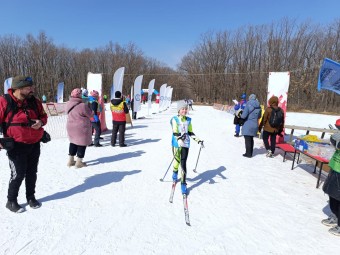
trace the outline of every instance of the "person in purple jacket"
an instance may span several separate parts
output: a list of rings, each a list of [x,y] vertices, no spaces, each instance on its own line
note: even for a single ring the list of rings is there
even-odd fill
[[[86,147],[92,143],[92,127],[90,119],[92,116],[92,112],[88,104],[83,102],[82,97],[82,92],[80,88],[75,88],[71,93],[70,99],[66,105],[66,111],[68,115],[66,127],[68,135],[70,141],[69,148],[69,160],[66,166],[75,166],[75,168],[80,168],[86,166],[86,163],[82,162],[85,155]],[[77,156],[77,161],[74,160],[74,156]]]

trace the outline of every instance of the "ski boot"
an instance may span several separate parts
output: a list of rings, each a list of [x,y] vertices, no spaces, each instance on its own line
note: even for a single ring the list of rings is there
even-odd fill
[[[173,182],[177,182],[178,176],[178,172],[176,172],[174,171],[172,176]]]
[[[185,183],[181,183],[181,190],[183,195],[187,195],[187,184]]]

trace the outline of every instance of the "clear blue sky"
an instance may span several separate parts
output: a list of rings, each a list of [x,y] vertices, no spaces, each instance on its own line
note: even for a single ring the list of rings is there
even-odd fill
[[[144,52],[146,56],[154,58],[172,67],[179,63],[182,57],[200,41],[200,36],[208,31],[234,30],[242,26],[252,25],[269,24],[273,21],[277,21],[284,17],[293,18],[303,22],[309,19],[312,23],[329,24],[340,17],[340,0],[287,0],[283,1],[273,0],[170,0],[163,1],[159,0],[92,0],[32,0],[28,1],[22,0],[0,0],[0,36],[14,34],[24,38],[29,32],[35,36],[43,30],[52,41],[58,46],[63,45],[67,47],[80,50],[84,48],[94,48],[106,45],[109,41],[116,42],[123,46],[132,41]]]

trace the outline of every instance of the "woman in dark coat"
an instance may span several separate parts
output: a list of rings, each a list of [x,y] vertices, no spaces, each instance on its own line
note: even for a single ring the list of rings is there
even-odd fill
[[[340,220],[339,222],[340,214],[340,132],[332,135],[330,141],[335,146],[336,150],[331,159],[329,163],[329,166],[331,169],[325,182],[323,188],[324,192],[329,195],[329,204],[332,214],[328,218],[321,221],[325,226],[333,227],[329,229],[329,233],[340,236]],[[340,118],[336,122],[335,126],[340,130]]]

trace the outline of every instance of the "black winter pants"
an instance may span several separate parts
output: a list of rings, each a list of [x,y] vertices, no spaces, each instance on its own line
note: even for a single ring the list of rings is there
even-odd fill
[[[273,155],[275,151],[276,141],[276,135],[277,135],[276,133],[272,133],[265,131],[263,131],[263,140],[265,147],[267,151],[270,149],[272,153]],[[270,144],[269,146],[269,142],[268,140],[270,136]]]
[[[92,122],[92,127],[95,131],[94,145],[98,145],[99,143],[101,132],[101,125],[100,121],[96,122]]]
[[[187,161],[189,152],[189,148],[184,147],[180,147],[178,148],[172,147],[173,151],[173,154],[175,158],[175,161],[173,166],[174,168],[174,172],[177,172],[178,170],[179,165],[180,165],[182,170],[181,177],[181,183],[187,184],[186,183],[187,168],[186,165]]]
[[[86,149],[86,146],[77,145],[72,143],[70,143],[69,148],[69,155],[71,156],[75,156],[76,154],[78,158],[84,158]]]
[[[124,123],[113,123],[113,126],[111,140],[111,145],[115,145],[116,144],[117,134],[119,130],[119,145],[123,145],[125,142],[125,136],[126,122],[122,122]]]
[[[246,153],[245,153],[247,157],[252,157],[253,153],[254,142],[253,138],[254,140],[253,136],[248,136],[244,135],[245,143]]]
[[[9,159],[9,164],[11,171],[11,177],[9,182],[8,195],[8,201],[16,201],[18,196],[19,189],[24,178],[25,179],[26,191],[26,196],[27,200],[34,197],[37,177],[37,170],[40,154],[40,143],[28,144],[21,143],[15,142],[14,148],[6,153]]]
[[[338,219],[338,226],[340,226],[340,201],[337,200],[329,196],[329,202],[330,208],[332,212]]]

